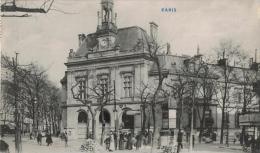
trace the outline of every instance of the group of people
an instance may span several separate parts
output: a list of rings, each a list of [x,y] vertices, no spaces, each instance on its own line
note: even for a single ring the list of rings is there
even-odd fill
[[[251,149],[253,152],[257,150],[260,151],[260,139],[259,135],[257,139],[256,140],[254,136],[250,135],[247,133],[246,133],[244,137],[244,145],[247,147],[251,147]],[[240,140],[241,146],[242,144],[242,135]]]
[[[41,131],[38,131],[34,134],[36,135],[37,143],[40,145],[42,145],[42,138],[44,137]],[[53,141],[52,139],[52,135],[48,132],[47,131],[45,136],[46,138],[46,142],[47,146],[48,146],[52,145]],[[33,137],[33,133],[30,133],[30,138],[32,141]]]
[[[104,142],[106,146],[106,150],[112,151],[111,150],[111,143],[113,140],[114,144],[114,149],[117,150],[117,149],[122,150],[130,150],[134,149],[138,150],[141,146],[141,144],[148,145],[151,140],[149,142],[149,138],[151,138],[151,133],[149,137],[149,135],[148,132],[145,133],[142,139],[141,132],[134,134],[134,132],[125,132],[119,131],[119,133],[113,132],[111,131],[107,136],[104,141]]]

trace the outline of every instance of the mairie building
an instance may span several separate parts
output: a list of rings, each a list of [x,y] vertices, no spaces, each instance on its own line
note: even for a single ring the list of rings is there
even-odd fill
[[[150,22],[150,26],[149,33],[142,28],[137,26],[123,27],[118,27],[116,23],[117,17],[113,8],[114,4],[113,0],[101,0],[101,10],[98,14],[97,30],[89,34],[78,34],[79,47],[75,51],[71,49],[65,64],[67,68],[65,75],[61,82],[63,90],[63,99],[62,130],[66,130],[71,139],[85,138],[92,133],[92,116],[88,106],[95,110],[96,132],[97,139],[100,139],[103,125],[106,133],[117,130],[138,133],[144,125],[152,131],[156,127],[162,136],[169,129],[177,130],[179,128],[189,131],[191,119],[191,112],[188,108],[191,100],[189,96],[184,96],[183,103],[181,108],[175,97],[171,93],[171,89],[166,84],[171,84],[173,80],[177,80],[182,74],[180,69],[186,66],[187,62],[191,57],[187,56],[183,56],[171,55],[171,49],[169,44],[163,45],[158,55],[162,71],[165,78],[163,88],[168,91],[166,95],[161,95],[157,98],[156,113],[156,126],[153,128],[151,111],[147,107],[146,112],[147,119],[145,124],[142,124],[143,118],[142,109],[142,91],[147,85],[151,93],[158,82],[158,69],[151,59],[150,61],[148,46],[151,40],[157,39],[159,26],[155,22]],[[215,130],[220,128],[221,120],[218,104],[216,97],[211,97],[210,103],[207,105],[206,118],[210,127]],[[200,120],[202,113],[202,106],[199,101],[203,102],[203,95],[200,99],[196,94],[196,105],[194,113],[194,128],[198,131]],[[212,65],[210,67],[216,71],[216,75],[209,77],[214,81],[221,80],[220,67]],[[234,116],[230,115],[230,128],[238,128],[237,121],[236,110]],[[198,48],[198,54],[194,57],[196,63],[201,59]]]

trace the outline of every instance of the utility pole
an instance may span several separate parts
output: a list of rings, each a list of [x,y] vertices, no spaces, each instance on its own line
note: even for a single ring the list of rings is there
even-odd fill
[[[117,150],[118,142],[119,138],[118,140],[118,133],[119,135],[118,130],[118,115],[116,107],[116,89],[115,80],[113,80],[114,90],[114,119],[115,125],[114,123],[115,129],[115,133],[117,137],[115,144],[115,150]]]
[[[190,142],[189,147],[189,152],[192,152],[193,150],[193,130],[194,116],[194,109],[195,95],[195,83],[192,84],[194,84],[193,91],[192,100],[191,115],[191,124],[190,135],[189,144]]]
[[[18,102],[18,94],[19,90],[18,85],[19,87],[17,75],[18,59],[18,53],[16,53],[16,57],[11,59],[13,59],[14,76],[13,74],[14,88],[14,92],[15,96],[14,94],[15,104],[15,110],[14,114],[15,118],[15,126],[16,124],[15,131],[15,152],[17,153],[21,153],[22,151],[21,133],[21,129],[20,125],[21,127],[20,121],[21,117],[20,114],[21,116],[20,109],[20,104]]]
[[[224,139],[223,136],[224,138],[225,118],[225,114],[226,116],[225,112],[226,106],[225,107],[226,103],[228,86],[228,83],[229,79],[228,81],[227,70],[228,66],[227,59],[225,57],[225,51],[224,49],[222,63],[219,63],[220,66],[223,66],[224,70],[224,95],[222,99],[223,103],[222,110],[222,115],[221,128],[220,143],[221,144],[223,144]]]

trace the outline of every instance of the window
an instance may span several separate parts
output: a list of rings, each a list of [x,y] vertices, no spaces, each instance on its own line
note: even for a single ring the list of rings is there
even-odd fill
[[[87,123],[88,117],[87,113],[83,111],[80,111],[78,115],[78,123]]]
[[[78,83],[77,87],[77,91],[76,92],[79,99],[84,100],[82,99],[87,99],[87,85],[88,87],[87,82],[87,76],[83,75],[85,76],[79,75],[81,76],[76,76],[75,78],[77,83]]]
[[[239,112],[237,110],[234,116],[235,120],[235,128],[239,128]]]
[[[133,78],[131,74],[125,74],[123,80],[124,78],[123,82],[124,80],[123,84],[124,92],[124,97],[132,97],[132,82],[133,84],[132,79],[133,81],[132,77]]]
[[[87,97],[86,94],[87,96],[86,91],[86,80],[84,79],[79,79],[79,98],[82,99],[87,99]]]
[[[107,93],[108,92],[108,88],[109,82],[108,75],[106,74],[101,74],[103,75],[99,75],[98,78],[98,85],[100,85],[100,87],[103,93]]]
[[[169,114],[168,103],[164,103],[163,105],[162,103],[162,128],[164,129],[168,129],[169,127]]]

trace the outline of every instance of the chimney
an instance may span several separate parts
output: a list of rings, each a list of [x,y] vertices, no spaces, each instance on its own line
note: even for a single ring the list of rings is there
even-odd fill
[[[255,49],[255,63],[257,63],[257,49]]]
[[[79,47],[80,47],[86,37],[85,34],[80,34],[78,35],[79,41]]]
[[[117,13],[115,13],[114,20],[114,24],[117,25]]]
[[[197,55],[200,55],[200,48],[198,44],[197,47]]]
[[[171,48],[170,43],[167,43],[167,53],[165,54],[169,55],[170,53],[170,46]]]
[[[253,58],[250,58],[249,63],[250,68],[253,64]]]
[[[97,25],[97,29],[100,29],[101,23],[100,25],[101,20],[100,22],[101,19],[99,10],[97,13],[97,23],[98,21]]]
[[[150,22],[150,37],[151,37],[153,41],[157,41],[158,29],[158,25],[154,22]]]

